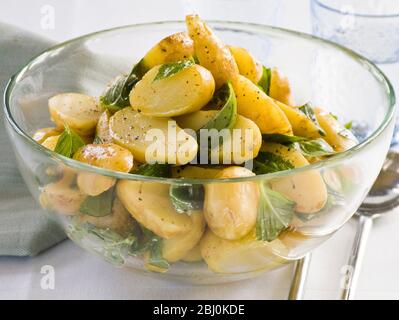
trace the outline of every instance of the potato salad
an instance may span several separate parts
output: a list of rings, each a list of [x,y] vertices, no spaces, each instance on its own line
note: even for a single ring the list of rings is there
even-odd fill
[[[198,15],[188,15],[186,19],[186,30],[168,36],[157,43],[127,73],[110,80],[109,84],[97,98],[84,93],[64,92],[51,97],[48,102],[49,114],[55,126],[37,130],[32,136],[36,142],[60,155],[94,167],[61,165],[41,168],[46,174],[46,181],[41,181],[40,203],[43,207],[63,215],[68,222],[68,235],[75,241],[106,257],[111,262],[122,266],[131,257],[141,260],[147,270],[166,273],[173,263],[204,263],[214,272],[231,274],[265,269],[265,263],[278,264],[287,256],[294,243],[306,240],[307,236],[301,233],[301,226],[318,217],[343,187],[339,177],[323,174],[317,170],[301,170],[296,173],[256,179],[256,176],[290,170],[318,162],[355,146],[358,142],[350,129],[350,123],[342,124],[337,117],[321,106],[295,104],[289,81],[276,66],[263,65],[247,48],[225,43]],[[349,172],[341,172],[348,179]]]

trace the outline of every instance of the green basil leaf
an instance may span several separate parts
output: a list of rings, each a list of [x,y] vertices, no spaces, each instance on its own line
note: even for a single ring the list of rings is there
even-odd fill
[[[236,122],[237,116],[237,103],[233,87],[231,83],[227,82],[216,92],[210,104],[220,110],[211,120],[200,129],[215,129],[219,131],[223,129],[229,129],[233,128]]]
[[[293,219],[295,202],[291,201],[281,194],[270,189],[263,184],[265,183],[259,183],[260,191],[260,197],[256,225],[256,236],[258,240],[271,242],[277,238],[281,232],[287,228]]]
[[[258,85],[268,96],[270,92],[271,78],[271,69],[264,66],[263,65],[263,70],[261,79],[259,80]]]
[[[148,70],[148,69],[142,59],[140,62],[134,66],[132,70],[128,75],[124,75],[117,78],[100,98],[100,101],[103,106],[104,107],[112,112],[115,112],[121,109],[130,105],[129,99],[129,95],[131,91],[135,85],[143,76]]]
[[[142,233],[141,240],[135,243],[131,248],[129,254],[133,256],[138,256],[146,252],[149,252],[149,258],[147,264],[166,270],[169,268],[169,263],[163,258],[162,253],[162,248],[163,242],[162,238],[154,234],[154,233],[140,225]]]
[[[191,210],[199,210],[203,208],[204,196],[204,189],[202,185],[171,185],[169,191],[171,202],[176,211],[180,213],[184,213],[189,214]]]
[[[134,173],[139,175],[157,177],[162,177],[166,178],[171,177],[171,169],[170,165],[166,164],[160,164],[157,163],[153,164],[144,164],[140,166],[138,170]]]
[[[54,150],[57,153],[69,158],[72,158],[73,156],[79,148],[83,147],[85,144],[81,137],[72,130],[68,125],[64,124],[64,130],[60,137],[59,137],[58,141]]]
[[[293,164],[289,161],[284,159],[280,156],[269,152],[260,152],[257,157],[253,161],[253,172],[258,175],[263,174],[271,173],[281,171],[289,170],[294,168]]]
[[[78,243],[83,247],[102,255],[106,260],[116,265],[120,266],[125,263],[125,257],[131,248],[136,243],[137,239],[134,233],[124,237],[110,229],[101,229],[89,223],[80,224],[76,223],[67,227],[67,234],[72,240]]]
[[[194,60],[192,59],[186,59],[188,60],[183,60],[176,62],[166,63],[162,65],[161,66],[158,72],[153,81],[161,80],[170,77],[187,68],[195,64]]]
[[[313,108],[310,103],[308,103],[298,108],[299,112],[300,111],[309,119],[316,125],[319,130],[319,132],[321,136],[325,136],[326,135],[325,131],[321,128],[320,124],[319,124]]]
[[[353,121],[349,121],[349,122],[344,125],[344,126],[347,130],[351,130],[353,126]]]
[[[292,136],[280,134],[262,134],[263,141],[264,140],[268,142],[281,144],[286,145],[290,145],[297,142],[307,141],[308,139],[304,137],[296,136]]]
[[[112,213],[112,208],[114,196],[114,187],[96,196],[88,196],[82,203],[80,207],[80,211],[81,213],[96,217],[103,217],[108,215]]]
[[[329,156],[335,154],[335,152],[331,146],[323,139],[315,139],[317,140],[312,140],[304,141],[300,142],[299,145],[301,153],[305,156],[314,157],[318,157]]]

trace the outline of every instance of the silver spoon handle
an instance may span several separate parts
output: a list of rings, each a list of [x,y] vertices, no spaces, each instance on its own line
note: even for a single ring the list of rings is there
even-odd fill
[[[358,222],[357,230],[351,254],[349,258],[348,264],[346,270],[346,281],[342,289],[341,294],[341,300],[353,300],[354,298],[357,285],[361,269],[362,262],[364,257],[368,238],[373,224],[373,219],[364,215],[360,215]]]
[[[311,255],[310,253],[305,256],[305,257],[301,259],[296,262],[295,271],[294,277],[291,285],[289,294],[288,299],[291,300],[303,300],[304,296],[304,291],[307,277],[309,269],[311,259]]]

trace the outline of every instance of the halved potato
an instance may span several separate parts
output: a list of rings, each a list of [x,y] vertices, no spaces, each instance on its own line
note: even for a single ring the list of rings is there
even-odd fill
[[[78,134],[82,136],[89,136],[93,134],[102,111],[102,109],[97,102],[97,100],[93,97],[82,94],[74,93],[66,93],[62,94],[59,94],[49,99],[49,109],[52,120],[56,123],[57,127],[63,128],[65,123]]]
[[[94,173],[88,172],[84,172],[79,173],[77,177],[77,185],[80,191],[90,196],[96,196],[108,190],[115,185],[116,179],[112,177],[104,176]]]
[[[107,169],[112,170],[123,172],[128,172],[132,169],[133,165],[133,156],[130,151],[118,145],[111,143],[106,144],[89,144],[82,147],[74,154],[73,159],[95,166]]]
[[[215,90],[215,83],[211,73],[206,69],[199,65],[192,65],[166,78],[157,80],[156,77],[162,66],[157,66],[148,71],[142,79],[136,85],[131,92],[129,97],[132,108],[146,116],[163,117],[167,117],[176,116],[197,111],[206,105],[211,99]]]
[[[234,57],[238,67],[240,74],[244,76],[253,82],[257,85],[261,78],[263,73],[263,69],[262,65],[249,51],[244,48],[237,46],[231,46],[230,44],[229,48]]]
[[[118,197],[129,212],[139,223],[159,236],[163,238],[168,239],[184,234],[190,231],[193,226],[193,222],[188,215],[176,212],[171,202],[169,194],[169,185],[160,183],[121,180],[117,183],[116,192]]]
[[[303,113],[297,108],[290,106],[278,101],[275,101],[278,106],[285,114],[292,126],[293,133],[298,136],[305,137],[310,139],[314,139],[323,138],[320,132],[320,128],[310,119]]]
[[[150,69],[155,66],[169,62],[173,62],[181,60],[187,59],[194,56],[194,45],[192,40],[186,32],[180,32],[171,35],[163,39],[153,47],[149,50],[142,60],[142,62],[146,68]]]
[[[56,135],[54,136],[50,136],[45,139],[41,144],[42,145],[48,149],[54,151],[59,139],[60,135]]]
[[[186,262],[190,262],[190,263],[194,262],[198,262],[202,260],[201,250],[200,248],[200,244],[198,243],[197,245],[188,252],[186,254],[182,259],[182,261]]]
[[[271,98],[266,95],[258,86],[243,76],[239,75],[233,83],[233,85],[237,100],[238,113],[254,121],[262,133],[267,133],[269,134],[276,133],[288,135],[292,135],[292,128],[290,123],[285,115]]]
[[[39,197],[39,201],[41,205],[44,209],[49,209],[67,215],[74,215],[79,213],[80,206],[87,196],[78,189],[72,186],[76,176],[73,170],[67,167],[63,167],[63,174],[62,179],[58,181],[47,185],[42,188],[41,193]]]
[[[54,128],[48,127],[50,128],[43,128],[38,130],[34,133],[32,137],[37,143],[41,144],[48,138],[52,136],[57,136],[61,134],[62,132],[63,131],[59,129],[61,128]]]
[[[286,104],[291,104],[292,102],[290,85],[287,77],[285,77],[281,74],[277,68],[273,68],[271,72],[271,79],[269,95],[272,98]]]
[[[209,227],[215,234],[224,239],[233,240],[241,238],[250,232],[254,228],[256,221],[259,196],[259,190],[256,182],[233,182],[231,183],[209,184],[205,185],[204,215]],[[250,170],[242,167],[230,167],[223,170],[215,177],[221,179],[230,178],[255,176]]]
[[[223,142],[218,149],[211,152],[218,156],[220,164],[241,164],[248,160],[255,158],[259,152],[262,142],[262,138],[261,133],[257,125],[251,120],[240,115],[238,115],[234,126],[230,131],[230,138],[224,139]],[[209,110],[207,111],[199,111],[179,117],[176,120],[179,126],[183,128],[189,128],[197,131],[201,128],[219,112],[215,110]]]
[[[220,273],[231,274],[265,270],[272,269],[285,263],[286,261],[278,256],[287,251],[286,247],[281,241],[277,239],[271,242],[261,241],[256,240],[256,231],[253,229],[243,238],[234,241],[222,239],[209,230],[205,234],[201,240],[200,245],[202,256],[210,269],[215,272]]]
[[[156,162],[182,165],[188,163],[195,158],[198,150],[198,146],[196,139],[177,126],[175,122],[167,118],[157,118],[147,117],[128,108],[119,111],[112,116],[110,120],[110,131],[114,142],[130,150],[134,156],[135,160],[144,163]]]
[[[186,23],[190,37],[192,38],[194,42],[195,52],[200,64],[211,72],[215,80],[216,88],[219,88],[228,81],[236,77],[239,73],[238,67],[234,58],[228,47],[217,37],[209,26],[200,19],[198,15],[186,15]]]
[[[331,113],[324,110],[320,108],[316,108],[315,111],[317,119],[320,125],[326,133],[325,140],[332,146],[335,151],[341,152],[349,149],[353,147],[359,143],[357,139],[350,130],[346,129]]]
[[[318,170],[308,170],[303,172],[292,174],[282,178],[273,179],[269,182],[271,189],[280,193],[296,203],[295,206],[296,211],[309,214],[318,212],[325,206],[328,197],[327,188],[321,175]],[[265,143],[261,150],[275,154],[290,162],[296,168],[308,165],[309,163],[306,159],[296,148],[273,143]]]
[[[101,115],[97,123],[95,135],[100,139],[102,143],[111,143],[113,142],[112,138],[110,134],[109,124],[109,120],[111,116],[110,112],[106,109]]]
[[[163,241],[162,252],[163,258],[170,262],[175,262],[180,260],[198,243],[202,236],[206,226],[204,217],[202,211],[193,211],[190,215],[192,222],[192,226],[190,230],[186,233]]]

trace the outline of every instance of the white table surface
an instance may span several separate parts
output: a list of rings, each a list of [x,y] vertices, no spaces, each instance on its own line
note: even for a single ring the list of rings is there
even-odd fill
[[[84,251],[68,240],[34,258],[22,258],[0,257],[0,299],[286,299],[293,270],[292,265],[267,273],[255,279],[228,284],[211,286],[195,286],[163,280],[157,280],[150,277],[125,270],[117,269],[93,255]],[[184,13],[185,9],[176,9],[179,1],[149,0],[138,1],[128,0],[100,1],[78,0],[72,1],[50,0],[0,0],[0,21],[15,24],[58,41],[64,40],[85,33],[122,24],[158,20],[178,19]],[[368,246],[357,290],[357,299],[399,299],[399,278],[397,270],[399,266],[399,231],[399,211],[376,221]],[[341,269],[345,265],[351,248],[357,221],[351,220],[342,229],[313,253],[305,297],[309,299],[337,299],[342,278]],[[310,25],[308,0],[283,0],[276,24],[288,28],[310,32]],[[47,4],[53,5],[56,10],[55,29],[43,30],[39,21],[42,17],[41,8]],[[52,265],[55,271],[55,290],[41,290],[40,282],[43,276],[40,272],[43,265]],[[160,9],[154,10],[159,3],[163,3]],[[138,2],[142,5],[132,4]]]

